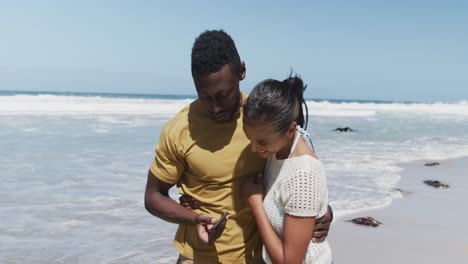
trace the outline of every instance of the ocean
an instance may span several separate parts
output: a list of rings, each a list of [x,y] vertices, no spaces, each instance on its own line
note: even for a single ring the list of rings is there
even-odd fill
[[[160,131],[164,124],[182,108],[194,100],[195,96],[42,92],[16,92],[0,91],[0,242],[0,263],[174,263],[177,253],[171,244],[177,226],[152,217],[144,208],[143,197],[147,172],[153,158]],[[309,111],[309,125],[307,130],[311,133],[316,151],[327,169],[330,199],[337,221],[345,219],[347,214],[371,208],[385,207],[402,195],[397,190],[401,172],[399,164],[414,161],[428,162],[468,156],[468,102],[436,103],[395,102],[309,99],[307,103]],[[337,127],[352,127],[353,132],[334,132]],[[174,189],[170,196],[178,198]]]

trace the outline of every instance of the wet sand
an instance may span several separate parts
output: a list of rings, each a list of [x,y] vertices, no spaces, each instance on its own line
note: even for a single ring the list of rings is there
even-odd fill
[[[410,193],[403,196],[403,198],[394,200],[390,206],[386,208],[366,211],[336,219],[330,232],[329,239],[332,248],[335,264],[352,263],[468,263],[468,211],[468,158],[440,161],[440,166],[428,167],[424,166],[425,163],[434,161],[421,161],[403,165],[402,178],[397,187]],[[357,217],[371,216],[382,222],[381,226],[375,228],[357,225],[344,221]],[[423,183],[424,180],[438,180],[451,186],[446,189],[436,189]]]

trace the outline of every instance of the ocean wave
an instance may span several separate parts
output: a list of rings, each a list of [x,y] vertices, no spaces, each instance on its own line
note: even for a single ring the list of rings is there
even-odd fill
[[[371,116],[378,112],[381,113],[391,112],[396,113],[430,114],[439,114],[444,115],[448,114],[453,115],[468,115],[468,101],[462,101],[455,103],[395,103],[372,103],[350,102],[340,102],[338,103],[326,101],[307,101],[307,105],[309,110],[309,115],[326,115],[349,116]]]
[[[119,98],[92,97],[70,96],[44,95],[15,95],[13,96],[0,96],[0,115],[99,115],[103,114],[122,115],[132,115],[136,114],[147,115],[172,115],[178,112],[185,106],[194,101],[190,99],[169,100],[165,99]]]
[[[152,115],[156,114],[161,115],[174,115],[185,106],[191,103],[194,99],[166,99],[144,98],[123,98],[94,96],[71,96],[44,94],[35,95],[21,94],[14,95],[0,96],[0,115],[98,115],[105,114],[126,115],[131,114]],[[378,113],[408,113],[433,114],[463,116],[468,115],[468,102],[465,100],[454,103],[393,103],[371,102],[337,102],[309,100],[307,104],[310,116],[356,116],[361,117],[374,116]]]

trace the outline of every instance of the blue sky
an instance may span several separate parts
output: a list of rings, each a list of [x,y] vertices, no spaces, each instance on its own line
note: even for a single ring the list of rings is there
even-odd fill
[[[184,1],[22,1],[0,1],[0,90],[64,91],[175,94],[195,94],[190,72],[190,52],[194,39],[205,29],[223,29],[235,39],[241,57],[247,64],[247,78],[240,85],[248,93],[257,82],[267,78],[281,79],[287,76],[291,68],[300,74],[309,86],[306,96],[313,98],[346,99],[366,99],[412,101],[457,101],[468,98],[468,1],[290,1]]]

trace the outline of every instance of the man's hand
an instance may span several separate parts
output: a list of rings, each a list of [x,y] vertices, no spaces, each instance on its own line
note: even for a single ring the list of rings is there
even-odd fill
[[[216,230],[212,229],[215,223],[216,223],[216,219],[215,219],[204,214],[200,214],[195,218],[196,223],[196,227],[197,235],[200,240],[201,241],[206,244],[211,245],[220,237],[224,229],[225,225],[227,221],[227,218],[220,222],[216,228]]]
[[[198,237],[203,243],[207,244],[211,244],[214,242],[210,236],[210,231],[216,220],[213,218],[204,214],[200,214],[196,217],[195,221],[196,223],[196,229]]]
[[[229,217],[229,215],[228,214],[224,219],[220,219],[217,221],[221,221],[217,224],[213,225],[209,232],[209,239],[211,244],[218,239],[221,235],[225,227],[227,220]]]
[[[320,242],[324,241],[328,234],[330,227],[330,225],[333,219],[333,214],[332,207],[328,206],[326,214],[322,217],[316,219],[315,224],[314,231],[312,235],[312,241],[315,242]]]

